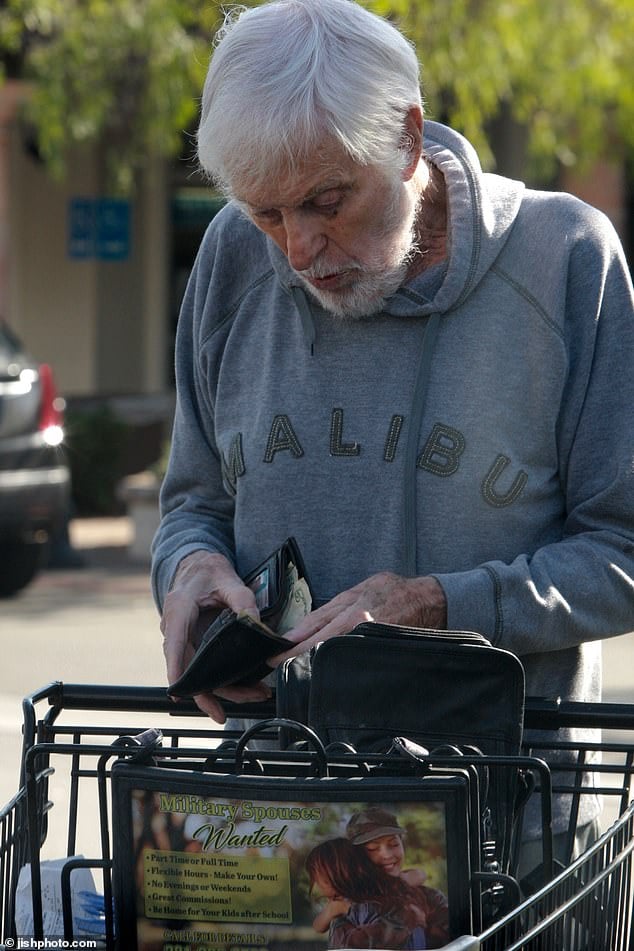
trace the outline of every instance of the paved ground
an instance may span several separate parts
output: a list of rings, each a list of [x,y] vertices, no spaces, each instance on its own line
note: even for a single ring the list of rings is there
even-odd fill
[[[21,745],[21,698],[53,680],[77,683],[158,685],[164,683],[164,669],[157,615],[151,598],[147,563],[131,561],[127,550],[131,540],[131,527],[128,519],[78,520],[70,524],[71,541],[84,560],[82,569],[46,571],[16,598],[0,602],[0,612],[4,651],[0,674],[0,799],[5,803],[17,789]],[[52,849],[58,852],[64,837],[60,826],[59,836],[53,836]],[[99,721],[91,714],[87,722]],[[63,790],[56,796],[65,797],[67,791]]]
[[[52,679],[121,683],[160,683],[163,675],[157,616],[151,599],[147,564],[131,562],[127,554],[131,528],[127,519],[77,521],[71,525],[71,540],[86,562],[82,569],[49,571],[43,573],[17,597],[0,603],[6,642],[13,643],[13,650],[5,652],[0,684],[4,700],[19,696]]]
[[[156,612],[151,599],[147,563],[130,560],[131,526],[127,518],[102,520],[77,520],[71,524],[71,541],[86,561],[82,569],[45,572],[17,598],[0,602],[0,614],[3,639],[3,660],[0,666],[0,801],[6,803],[17,788],[20,753],[21,697],[55,679],[75,683],[164,685],[164,667]],[[634,634],[605,643],[605,699],[634,702]],[[50,840],[51,854],[62,854],[64,837],[61,828]],[[106,722],[93,713],[87,722]],[[58,795],[63,803],[67,792],[64,787]]]

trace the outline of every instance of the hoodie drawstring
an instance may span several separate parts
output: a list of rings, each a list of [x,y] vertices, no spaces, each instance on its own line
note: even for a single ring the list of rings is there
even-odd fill
[[[306,342],[309,347],[311,356],[314,354],[314,346],[316,338],[316,331],[312,313],[305,291],[300,287],[296,285],[291,287],[291,292],[300,317],[303,331]]]
[[[425,407],[430,375],[433,353],[440,326],[441,314],[437,312],[430,315],[425,327],[422,344],[421,355],[412,398],[412,411],[406,446],[404,499],[403,518],[404,557],[403,574],[407,577],[416,577],[418,573],[417,568],[417,480],[416,476],[420,434]]]

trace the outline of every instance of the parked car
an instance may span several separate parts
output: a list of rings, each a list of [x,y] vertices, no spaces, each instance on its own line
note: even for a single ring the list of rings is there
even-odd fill
[[[70,474],[63,455],[63,402],[56,393],[52,371],[48,365],[40,364],[27,354],[20,342],[5,323],[0,322],[0,598],[13,595],[29,583],[46,561],[50,541],[54,534],[63,531],[69,508],[70,490]]]

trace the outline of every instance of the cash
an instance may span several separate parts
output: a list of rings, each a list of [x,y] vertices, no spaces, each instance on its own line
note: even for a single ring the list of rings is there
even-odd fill
[[[312,601],[308,585],[304,578],[300,578],[296,566],[291,562],[286,570],[285,587],[286,595],[284,608],[276,628],[277,633],[282,635],[294,628],[312,609]]]

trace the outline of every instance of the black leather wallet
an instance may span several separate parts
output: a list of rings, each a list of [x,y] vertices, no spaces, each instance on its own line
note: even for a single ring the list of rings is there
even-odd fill
[[[266,664],[266,659],[294,647],[277,629],[288,630],[312,608],[312,594],[300,551],[294,538],[288,538],[280,547],[245,577],[244,581],[254,592],[260,615],[260,622],[245,614],[237,614],[229,609],[223,610],[204,632],[198,649],[181,677],[168,687],[168,695],[175,697],[188,697],[220,687],[234,684],[247,685],[257,683],[272,670]]]

